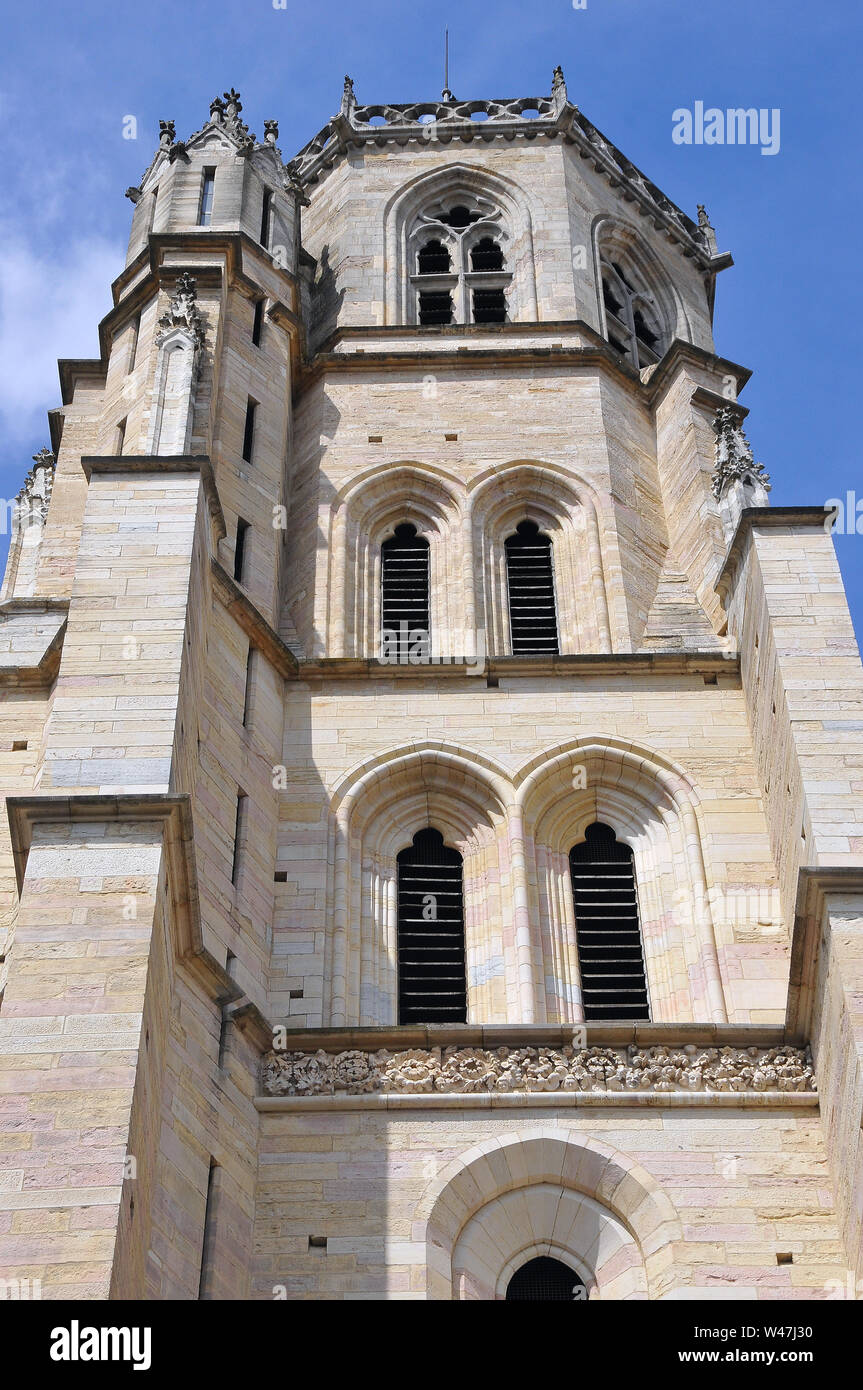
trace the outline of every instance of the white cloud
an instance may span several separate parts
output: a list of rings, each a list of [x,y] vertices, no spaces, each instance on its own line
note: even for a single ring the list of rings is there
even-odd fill
[[[60,403],[57,357],[98,357],[98,323],[111,306],[110,284],[123,268],[123,252],[121,246],[104,238],[82,237],[52,251],[36,250],[18,235],[3,236],[4,252],[0,262],[0,423],[9,444],[26,441],[35,433],[44,433],[44,412]]]

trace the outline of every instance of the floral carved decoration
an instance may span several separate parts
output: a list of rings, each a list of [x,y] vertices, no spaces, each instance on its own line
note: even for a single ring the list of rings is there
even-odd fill
[[[666,1046],[607,1048],[539,1047],[486,1049],[453,1045],[445,1048],[413,1049],[399,1052],[348,1050],[339,1053],[272,1051],[264,1057],[262,1081],[265,1094],[272,1096],[317,1096],[380,1093],[406,1094],[427,1093],[473,1094],[526,1092],[601,1093],[628,1092],[814,1092],[816,1088],[809,1050],[787,1046],[778,1048],[699,1047],[691,1044],[677,1048]]]

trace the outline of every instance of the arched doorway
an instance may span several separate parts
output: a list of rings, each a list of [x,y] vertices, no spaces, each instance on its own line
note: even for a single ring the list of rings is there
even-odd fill
[[[507,1286],[506,1301],[584,1301],[587,1296],[585,1286],[572,1269],[560,1260],[547,1256],[541,1256],[529,1260],[514,1273]]]

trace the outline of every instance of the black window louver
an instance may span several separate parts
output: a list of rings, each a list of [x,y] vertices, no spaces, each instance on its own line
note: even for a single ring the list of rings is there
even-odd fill
[[[397,653],[400,660],[407,661],[411,646],[421,652],[416,633],[425,634],[424,643],[427,652],[429,637],[429,545],[412,524],[404,523],[396,527],[394,535],[382,543],[382,625],[385,647],[390,656]]]
[[[536,523],[523,521],[505,543],[511,635],[513,655],[557,654],[559,650],[556,613],[551,540],[540,533]]]
[[[618,840],[610,827],[597,822],[586,830],[585,841],[571,849],[570,858],[581,981],[586,1020],[650,1020],[632,849]]]
[[[425,243],[418,253],[418,273],[423,274],[448,274],[450,270],[450,255],[448,250],[441,241],[435,239]]]
[[[462,859],[457,851],[446,846],[440,833],[428,827],[415,835],[411,846],[398,854],[398,963],[400,1024],[466,1022],[466,989]]]
[[[506,319],[506,304],[505,291],[501,288],[495,289],[474,289],[473,294],[473,319],[475,323],[504,323]]]
[[[585,1299],[585,1288],[575,1271],[556,1259],[546,1256],[532,1259],[518,1269],[509,1282],[506,1294],[506,1301],[573,1301]]]
[[[452,297],[450,291],[422,291],[419,295],[419,317],[420,325],[424,326],[447,325],[451,323],[453,318],[453,310]]]
[[[471,250],[471,269],[475,272],[502,271],[504,267],[503,253],[501,247],[490,237],[485,237],[478,241]]]

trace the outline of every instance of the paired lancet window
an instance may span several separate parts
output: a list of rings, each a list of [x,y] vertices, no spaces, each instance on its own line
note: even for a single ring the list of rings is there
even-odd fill
[[[463,883],[463,861],[458,851],[446,845],[439,831],[428,827],[415,835],[411,845],[398,854],[398,948],[399,1023],[465,1023],[467,1015]],[[596,821],[569,854],[584,1012],[586,1021],[649,1020],[650,1014],[632,849],[607,825]]]
[[[648,1020],[650,1016],[632,849],[618,839],[610,826],[597,822],[587,828],[584,841],[573,847],[569,855],[574,901],[577,945],[585,1020]]]
[[[507,269],[503,245],[504,235],[497,209],[483,200],[470,202],[455,201],[432,208],[422,216],[411,238],[411,253],[416,262],[410,279],[416,298],[416,319],[421,326],[442,326],[455,323],[493,324],[507,320],[507,289],[513,277]]]
[[[635,368],[640,369],[657,362],[665,349],[659,314],[654,299],[634,269],[613,253],[608,257],[603,256],[600,261],[603,299],[607,337],[612,346],[627,358]]]
[[[440,832],[429,827],[414,835],[412,845],[398,854],[398,970],[400,1023],[466,1023],[466,985],[462,858],[456,850],[446,846]]]

